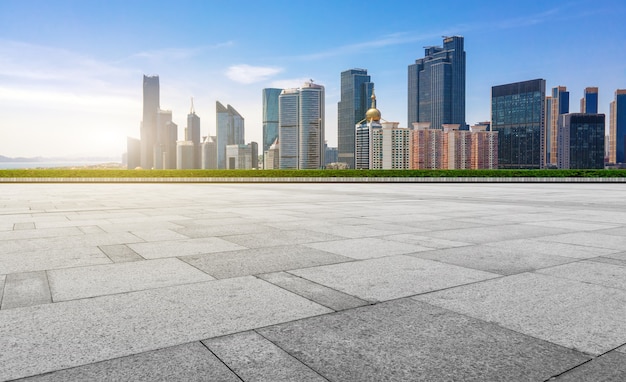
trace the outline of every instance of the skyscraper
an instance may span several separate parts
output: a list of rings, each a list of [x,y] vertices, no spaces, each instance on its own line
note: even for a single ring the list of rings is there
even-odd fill
[[[230,105],[224,106],[218,101],[216,101],[216,114],[217,136],[217,144],[218,168],[223,169],[227,168],[226,157],[226,145],[244,144],[244,128],[244,118]]]
[[[615,98],[610,105],[610,121],[609,140],[610,144],[609,157],[609,162],[616,164],[626,164],[626,89],[618,89],[615,93]]]
[[[569,113],[559,116],[558,151],[558,168],[563,169],[600,169],[604,168],[605,114],[598,114]]]
[[[341,97],[338,103],[338,161],[346,163],[349,168],[355,168],[355,125],[362,120],[369,105],[369,101],[373,91],[374,84],[369,76],[366,69],[350,69],[341,73]]]
[[[263,153],[265,153],[278,137],[278,123],[279,117],[278,98],[283,89],[271,88],[266,88],[262,90],[263,112]]]
[[[498,168],[536,169],[542,167],[542,148],[544,141],[543,137],[545,124],[544,117],[545,103],[545,80],[541,79],[527,81],[496,86],[492,87],[492,119],[491,131],[498,131]]]
[[[143,75],[143,117],[140,131],[141,151],[141,167],[145,169],[151,169],[154,164],[154,151],[157,140],[157,115],[160,108],[160,97],[159,76],[149,76]]]
[[[545,122],[546,124],[544,136],[545,141],[543,146],[542,157],[543,167],[558,167],[558,132],[559,116],[564,114],[569,113],[569,93],[565,86],[553,87],[551,96],[546,97],[545,116]]]
[[[580,113],[593,114],[598,114],[598,87],[587,87],[585,89],[583,98],[581,98],[580,103]]]
[[[200,120],[199,116],[195,113],[195,109],[193,104],[193,100],[192,98],[190,112],[187,117],[187,127],[185,131],[185,140],[193,142],[194,147],[193,150],[194,154],[193,163],[193,168],[198,169],[202,168],[202,152],[200,136]]]
[[[464,49],[464,38],[459,36],[444,37],[443,46],[430,46],[425,48],[425,57],[417,60],[413,64],[408,66],[408,126],[415,122],[429,122],[434,129],[441,129],[443,124],[458,124],[462,127],[466,127],[465,116],[465,81],[466,55]]]
[[[307,81],[300,89],[284,89],[279,97],[279,165],[281,169],[315,169],[324,167],[324,144],[325,100],[324,87]]]

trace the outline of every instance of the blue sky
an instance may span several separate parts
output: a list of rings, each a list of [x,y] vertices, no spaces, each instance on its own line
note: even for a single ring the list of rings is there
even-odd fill
[[[68,1],[0,0],[0,156],[62,156],[103,155],[119,157],[126,149],[126,136],[139,137],[142,99],[142,74],[160,75],[162,109],[171,109],[182,140],[191,96],[201,121],[201,135],[215,134],[215,100],[231,105],[245,117],[246,141],[262,141],[261,89],[268,87],[299,87],[304,80],[312,79],[326,88],[326,138],[331,147],[337,144],[337,104],[340,92],[340,72],[350,68],[366,68],[372,77],[383,118],[406,126],[407,66],[423,56],[423,46],[441,44],[443,35],[464,35],[467,55],[466,121],[471,124],[490,119],[491,86],[537,78],[546,78],[548,88],[564,84],[570,92],[570,111],[577,111],[584,87],[600,87],[600,112],[608,113],[608,105],[616,88],[626,88],[626,4],[623,0],[529,1],[313,1],[132,1]]]

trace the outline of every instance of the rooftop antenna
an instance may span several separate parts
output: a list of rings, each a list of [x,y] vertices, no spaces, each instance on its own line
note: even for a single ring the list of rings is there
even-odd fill
[[[190,114],[195,114],[195,110],[193,100],[193,95],[191,98],[191,107]]]

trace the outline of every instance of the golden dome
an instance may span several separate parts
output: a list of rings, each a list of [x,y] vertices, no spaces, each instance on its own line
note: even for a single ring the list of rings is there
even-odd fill
[[[376,107],[376,98],[375,94],[372,94],[371,98],[372,102],[371,107],[366,113],[366,119],[368,122],[375,121],[380,121],[381,117],[381,113]]]

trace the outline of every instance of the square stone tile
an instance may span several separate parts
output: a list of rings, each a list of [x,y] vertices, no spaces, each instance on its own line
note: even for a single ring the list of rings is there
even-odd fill
[[[143,381],[147,382],[158,381],[188,381],[192,382],[215,381],[235,382],[240,381],[221,361],[199,342],[190,343],[95,363],[27,378],[19,380],[26,382],[55,382],[78,381]]]
[[[219,279],[243,276],[301,268],[352,261],[352,259],[299,245],[285,246],[252,249],[210,254],[180,257],[180,259],[209,274]]]
[[[622,251],[626,248],[626,236],[620,236],[597,233],[598,232],[578,232],[576,233],[571,233],[546,237],[540,239],[543,241],[547,241],[571,244],[592,247],[611,249]]]
[[[275,273],[262,274],[257,277],[262,279],[324,306],[336,311],[355,308],[361,306],[368,305],[368,302],[347,294],[290,274],[285,272],[277,272]]]
[[[48,271],[48,275],[53,301],[57,302],[127,292],[200,282],[214,280],[214,278],[180,260],[173,258],[167,258],[137,262],[130,262],[55,270]]]
[[[576,231],[589,231],[606,230],[606,229],[618,227],[618,225],[614,225],[594,223],[572,220],[549,220],[551,221],[546,221],[525,223],[525,224],[537,226],[541,226],[553,228],[559,228],[571,230]]]
[[[375,305],[268,327],[256,330],[263,336],[329,380],[340,381],[543,381],[590,359],[580,353],[500,327],[496,325],[408,299],[402,299]]]
[[[618,352],[609,352],[569,371],[561,375],[554,379],[555,382],[601,382],[626,381],[626,355]]]
[[[111,260],[96,247],[76,247],[72,248],[52,249],[42,249],[20,252],[4,254],[0,254],[0,271],[8,273],[15,273],[28,272],[70,267],[111,263]]]
[[[141,256],[147,259],[152,259],[170,257],[196,255],[210,253],[239,250],[245,248],[241,246],[219,238],[202,238],[198,239],[191,239],[170,241],[137,243],[128,245],[131,249]]]
[[[580,261],[574,263],[538,270],[537,273],[572,280],[596,284],[608,287],[626,290],[626,263],[621,265],[609,264],[591,261]]]
[[[2,301],[1,309],[9,309],[18,308],[51,303],[50,291],[47,278],[45,272],[29,272],[27,273],[13,273],[6,276]]]
[[[396,242],[375,238],[361,238],[359,239],[351,239],[305,244],[305,246],[356,259],[363,259],[390,256],[411,253],[428,250],[427,248],[410,244]]]
[[[109,245],[99,246],[100,250],[112,261],[116,263],[125,262],[146,260],[134,251],[126,245],[121,245]]]
[[[428,232],[420,233],[420,235],[449,240],[479,244],[524,238],[540,237],[550,235],[555,235],[567,232],[565,229],[542,227],[520,224],[508,224],[506,225],[481,227]]]
[[[263,225],[247,223],[249,224],[231,225],[217,225],[193,226],[176,229],[176,232],[191,238],[195,238],[218,237],[222,236],[246,234],[267,232],[272,230],[274,230]]]
[[[293,381],[312,382],[322,382],[327,380],[275,345],[255,332],[251,331],[202,341],[209,349],[244,381],[262,381],[289,382]]]
[[[241,246],[249,248],[256,248],[277,246],[301,244],[316,242],[328,241],[342,239],[340,236],[317,232],[309,230],[297,230],[273,231],[263,233],[226,236],[221,238]]]
[[[13,230],[28,230],[35,229],[35,223],[33,222],[23,222],[19,223],[15,223],[13,226]]]
[[[500,325],[525,334],[594,355],[602,354],[626,342],[626,322],[623,318],[626,314],[626,291],[538,274],[525,273],[457,288],[436,292],[414,297],[419,300]]]
[[[63,302],[16,309],[0,310],[0,376],[0,380],[10,380],[83,365],[243,331],[332,312],[328,309],[264,281],[251,277],[220,280]]]
[[[416,234],[399,234],[397,235],[385,236],[381,239],[397,242],[415,245],[426,248],[431,249],[436,249],[457,247],[471,245],[472,243],[454,241],[443,239],[433,238]]]
[[[425,259],[433,260],[498,274],[507,275],[525,272],[575,261],[578,261],[570,257],[565,257],[539,253],[532,251],[528,251],[519,246],[493,247],[485,245],[474,245],[410,254],[413,256]]]
[[[166,241],[189,239],[190,237],[172,230],[166,229],[152,229],[150,230],[139,230],[131,231],[131,233],[138,237],[147,242]]]
[[[527,253],[534,253],[579,259],[583,259],[592,258],[598,256],[607,256],[617,251],[613,249],[586,246],[560,242],[544,240],[544,238],[531,238],[527,239],[507,240],[494,243],[487,243],[486,246],[505,252],[513,250],[522,250]]]
[[[433,261],[415,258],[410,256],[399,255],[374,259],[295,270],[288,272],[325,286],[371,302],[382,301],[409,296],[493,278],[499,276],[494,274]]]

